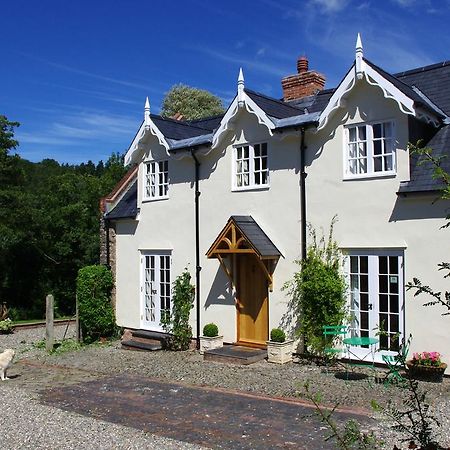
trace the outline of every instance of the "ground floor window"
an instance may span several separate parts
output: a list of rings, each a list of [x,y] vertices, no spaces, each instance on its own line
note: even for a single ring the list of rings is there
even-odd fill
[[[141,286],[142,300],[141,326],[145,329],[158,330],[162,330],[161,322],[165,316],[170,312],[171,304],[171,257],[170,252],[157,252],[143,251],[141,254],[142,276]]]
[[[370,337],[379,337],[379,350],[390,352],[397,352],[403,333],[403,310],[404,304],[403,285],[403,253],[396,251],[350,251],[347,258],[347,267],[349,291],[350,328],[352,336]]]

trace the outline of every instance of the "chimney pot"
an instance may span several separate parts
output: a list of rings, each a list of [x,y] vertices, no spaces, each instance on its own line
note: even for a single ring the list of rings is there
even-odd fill
[[[306,56],[302,56],[298,59],[297,64],[297,70],[299,74],[304,73],[308,71],[308,60]]]

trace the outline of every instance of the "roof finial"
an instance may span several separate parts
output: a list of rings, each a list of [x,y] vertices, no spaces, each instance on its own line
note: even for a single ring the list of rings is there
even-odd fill
[[[146,98],[144,109],[144,122],[146,127],[148,127],[150,124],[150,104],[148,96]]]
[[[356,75],[358,79],[362,79],[364,70],[363,67],[363,48],[360,33],[358,33],[357,38],[355,52],[355,65]]]
[[[242,67],[241,67],[239,71],[238,82],[238,106],[241,107],[243,106],[245,101],[244,88],[244,79]]]

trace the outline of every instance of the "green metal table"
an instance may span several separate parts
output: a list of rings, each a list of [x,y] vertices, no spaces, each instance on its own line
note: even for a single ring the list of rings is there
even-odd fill
[[[363,337],[356,336],[343,339],[343,343],[347,346],[347,351],[349,362],[352,358],[349,356],[351,355],[361,362],[366,362],[366,359],[370,354],[372,358],[372,365],[374,365],[374,347],[379,341],[379,339],[374,337]],[[369,351],[365,356],[361,357],[350,350],[350,347],[369,347]]]

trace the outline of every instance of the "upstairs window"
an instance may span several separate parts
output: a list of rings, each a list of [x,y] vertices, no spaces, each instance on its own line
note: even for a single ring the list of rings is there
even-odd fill
[[[259,144],[238,146],[234,148],[234,159],[233,188],[237,190],[242,190],[256,188],[269,187],[269,181],[268,156],[267,147],[267,143],[261,143]]]
[[[383,122],[379,123],[367,124],[346,127],[346,133],[347,137],[346,142],[346,168],[345,175],[348,177],[355,177],[369,175],[395,174],[396,169],[395,164],[394,126],[392,122]]]
[[[168,160],[163,161],[154,161],[145,163],[144,170],[144,194],[143,196],[144,200],[148,200],[168,198],[168,189],[169,185],[168,170]]]

